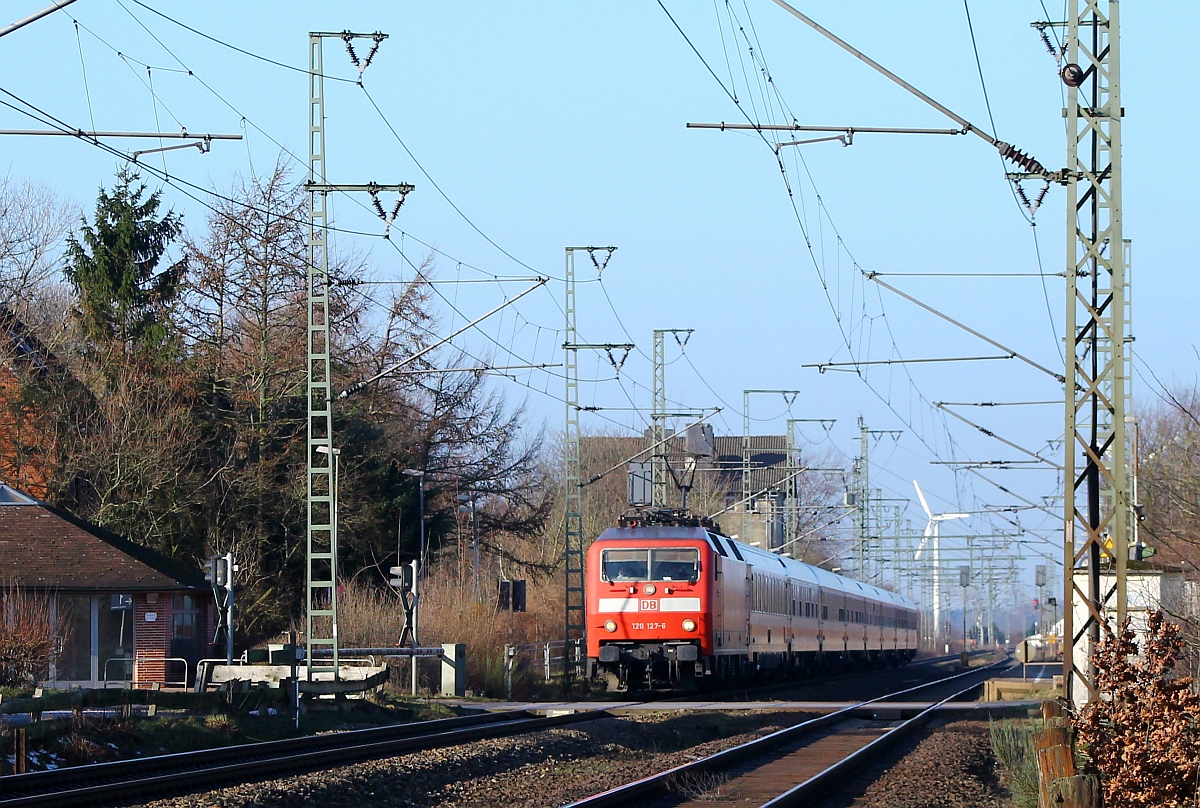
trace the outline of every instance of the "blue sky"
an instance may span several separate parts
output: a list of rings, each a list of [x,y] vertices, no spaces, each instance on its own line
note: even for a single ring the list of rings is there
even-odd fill
[[[439,279],[562,275],[564,245],[618,245],[602,280],[580,259],[580,338],[639,345],[617,378],[604,356],[582,356],[583,403],[611,409],[588,418],[590,428],[643,427],[646,416],[621,409],[649,406],[651,329],[695,328],[685,353],[668,346],[667,394],[679,407],[727,407],[714,421],[719,432],[740,433],[742,389],[798,389],[789,417],[838,419],[833,428],[805,427],[813,450],[855,454],[858,416],[873,429],[904,432],[872,443],[873,482],[888,497],[912,499],[911,479],[920,478],[935,510],[972,510],[1015,502],[981,479],[930,461],[1014,459],[1014,452],[931,408],[932,401],[1035,401],[1062,397],[1055,380],[1014,360],[872,367],[865,377],[800,367],[815,363],[856,359],[988,356],[998,352],[863,278],[862,272],[898,273],[886,281],[1050,368],[1061,369],[1064,232],[1063,191],[1053,187],[1035,220],[1037,238],[1015,203],[996,153],[976,137],[859,135],[850,148],[827,142],[783,149],[787,187],[773,151],[754,134],[685,129],[687,122],[782,122],[866,126],[948,127],[952,124],[765,0],[663,1],[687,40],[657,2],[372,3],[82,0],[0,40],[0,87],[77,128],[246,134],[245,141],[142,158],[179,181],[225,193],[240,174],[269,171],[282,149],[306,159],[305,75],[236,52],[174,24],[148,7],[230,45],[303,70],[309,30],[389,33],[359,86],[327,81],[329,181],[415,184],[387,243],[362,197],[333,200],[336,226],[371,236],[337,236],[337,248],[369,256],[377,279],[404,279],[433,245]],[[1165,383],[1194,383],[1197,357],[1189,316],[1199,294],[1188,241],[1193,215],[1195,106],[1177,85],[1182,3],[1126,4],[1122,34],[1126,238],[1133,238],[1134,326],[1137,356]],[[961,0],[851,4],[822,1],[796,4],[825,26],[981,128],[991,127]],[[1056,169],[1066,160],[1061,88],[1054,61],[1028,23],[1044,16],[1042,2],[975,3],[969,5],[997,134]],[[34,179],[90,212],[98,186],[111,183],[117,158],[69,138],[3,137],[0,158],[9,177]],[[555,280],[460,342],[498,364],[560,362],[562,283]],[[1035,451],[1062,436],[1062,406],[959,410],[1010,440]],[[562,378],[537,370],[497,384],[554,430],[562,423]],[[462,315],[471,319],[529,284],[516,281],[440,287]],[[1013,469],[988,476],[1033,501],[1056,492],[1052,472]],[[203,225],[203,192],[168,183],[164,197],[194,228]],[[753,398],[755,431],[779,433],[789,408],[778,395]],[[325,45],[326,74],[357,78],[339,39]],[[38,10],[42,0],[8,0],[2,24]],[[3,129],[39,126],[11,109],[0,108]],[[1056,520],[1025,513],[1021,523],[1052,537]],[[1153,404],[1154,388],[1135,378],[1135,404]],[[443,334],[464,322],[446,303],[440,313]],[[973,278],[908,275],[931,272],[974,273]],[[907,511],[919,531],[925,520],[915,503]],[[113,140],[122,151],[157,145]],[[761,93],[764,63],[772,83]],[[1040,272],[1049,277],[989,277]]]

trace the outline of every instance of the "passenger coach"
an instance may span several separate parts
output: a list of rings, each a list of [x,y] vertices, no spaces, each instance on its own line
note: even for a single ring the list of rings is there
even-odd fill
[[[915,604],[900,595],[728,538],[709,520],[672,510],[621,517],[620,526],[603,531],[588,550],[586,593],[587,647],[590,675],[614,691],[668,686],[692,690],[703,680],[738,680],[761,672],[795,674],[824,669],[843,669],[908,663],[916,653],[918,612]]]

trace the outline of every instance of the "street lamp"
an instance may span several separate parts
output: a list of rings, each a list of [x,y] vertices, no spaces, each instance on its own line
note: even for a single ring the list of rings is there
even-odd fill
[[[424,481],[426,474],[425,470],[411,469],[404,469],[401,473],[407,476],[420,478],[419,495],[419,538],[418,569],[417,576],[423,579],[425,568],[425,548],[426,544],[425,533],[425,492]]]
[[[474,586],[478,597],[479,591],[479,535],[477,517],[477,493],[459,493],[458,500],[463,504],[459,506],[460,512],[470,512],[472,521],[473,553],[473,568]]]
[[[963,644],[961,662],[964,667],[969,666],[969,657],[967,631],[967,594],[971,579],[971,568],[968,566],[960,566],[960,583],[963,593],[963,605],[962,624]]]

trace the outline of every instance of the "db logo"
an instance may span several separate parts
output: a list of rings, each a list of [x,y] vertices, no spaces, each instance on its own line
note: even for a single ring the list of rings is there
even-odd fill
[[[654,600],[640,600],[639,607],[640,611],[658,611],[658,601]]]

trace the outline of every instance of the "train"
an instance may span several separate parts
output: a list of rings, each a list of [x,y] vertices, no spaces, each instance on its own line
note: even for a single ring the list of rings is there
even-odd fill
[[[605,529],[588,548],[585,570],[586,649],[588,678],[612,692],[669,689],[688,691],[764,678],[804,675],[824,671],[904,665],[911,661],[917,652],[919,611],[915,603],[900,595],[730,538],[710,519],[674,509],[625,513],[614,528]]]

